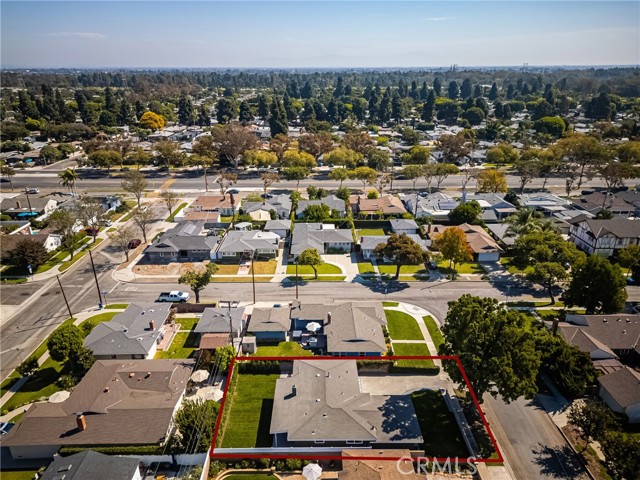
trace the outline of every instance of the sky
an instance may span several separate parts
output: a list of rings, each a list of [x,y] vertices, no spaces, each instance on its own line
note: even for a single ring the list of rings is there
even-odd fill
[[[125,1],[61,1],[1,0],[0,5],[0,63],[3,68],[181,67],[226,68],[401,67],[460,66],[559,65],[640,65],[640,2],[633,0],[532,1],[522,0],[494,1],[306,1]]]

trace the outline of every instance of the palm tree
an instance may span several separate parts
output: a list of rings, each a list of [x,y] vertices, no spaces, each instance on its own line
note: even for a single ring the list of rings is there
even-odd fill
[[[526,208],[518,210],[515,214],[510,216],[505,219],[505,222],[509,224],[507,231],[507,233],[515,236],[542,230],[542,226],[539,213],[532,209]]]
[[[76,169],[69,168],[64,171],[59,173],[58,176],[60,179],[60,184],[63,186],[68,188],[70,192],[74,193],[76,182],[79,178],[79,176],[75,170]]]

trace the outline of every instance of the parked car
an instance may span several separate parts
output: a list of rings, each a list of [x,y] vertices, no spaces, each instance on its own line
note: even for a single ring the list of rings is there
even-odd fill
[[[101,225],[108,227],[112,226],[112,222],[113,223],[110,219],[106,219],[101,221]]]
[[[134,249],[141,245],[141,243],[142,243],[140,239],[132,239],[128,244],[128,249]]]
[[[239,190],[235,188],[231,189],[229,189],[225,192],[228,194],[239,194]]]
[[[1,422],[0,425],[0,435],[4,435],[8,433],[14,426],[16,424],[9,422]]]
[[[169,292],[161,292],[157,300],[159,302],[173,302],[184,303],[189,300],[190,294],[186,292],[178,291],[173,291]]]
[[[273,198],[273,195],[269,193],[264,193],[260,195],[262,196],[260,197],[267,199]]]
[[[36,194],[40,193],[40,189],[39,188],[27,187],[25,190],[27,194]]]

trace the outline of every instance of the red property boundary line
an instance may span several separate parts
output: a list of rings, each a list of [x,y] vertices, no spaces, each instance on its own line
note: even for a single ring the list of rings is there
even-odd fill
[[[211,459],[259,459],[263,458],[276,459],[306,459],[329,460],[369,460],[398,461],[403,457],[393,457],[365,456],[359,457],[335,455],[315,455],[311,454],[301,455],[273,454],[269,455],[261,454],[245,454],[215,453],[215,446],[225,406],[229,386],[236,362],[255,361],[276,361],[313,360],[346,360],[369,361],[422,360],[450,360],[455,361],[459,369],[484,426],[488,434],[493,447],[499,458],[473,459],[472,463],[504,463],[504,458],[484,413],[481,408],[477,398],[462,364],[458,356],[451,355],[447,356],[396,356],[374,357],[348,356],[337,357],[331,356],[302,356],[280,357],[233,357],[228,370],[224,392],[215,426],[209,455]],[[424,457],[430,462],[444,463],[453,459],[450,457]],[[466,458],[457,459],[460,464],[468,463]],[[351,448],[346,447],[343,449],[359,449],[355,446]]]

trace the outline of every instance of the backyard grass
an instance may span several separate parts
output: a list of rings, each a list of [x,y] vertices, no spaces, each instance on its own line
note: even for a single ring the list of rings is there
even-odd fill
[[[457,264],[455,268],[458,274],[483,274],[485,273],[478,263],[472,262],[466,262],[461,264]],[[449,260],[444,260],[438,263],[438,267],[443,273],[450,274],[449,264]]]
[[[414,318],[410,315],[401,311],[391,310],[385,310],[385,314],[387,319],[389,334],[393,340],[424,340],[424,339],[419,326]]]
[[[3,470],[1,473],[2,480],[33,480],[37,471],[9,471]]]
[[[268,261],[254,261],[253,267],[256,275],[265,274],[271,274],[271,275],[275,274],[277,266],[277,260],[273,259]],[[249,274],[252,273],[251,269],[250,267]]]
[[[196,317],[187,317],[183,318],[176,318],[175,321],[176,324],[180,324],[180,330],[193,330],[199,321],[200,319]]]
[[[318,274],[340,274],[342,273],[341,269],[337,266],[332,264],[324,263],[316,267]],[[303,265],[298,265],[298,275],[314,275],[314,272],[311,266]],[[287,267],[287,275],[296,275],[296,266],[293,264],[289,264]]]
[[[277,374],[239,374],[237,386],[232,398],[228,398],[226,408],[229,408],[228,422],[222,436],[221,448],[229,448],[272,447],[272,437],[269,433],[276,381],[281,376]]]
[[[189,358],[197,346],[196,342],[197,338],[197,334],[190,332],[178,332],[175,336],[171,344],[167,350],[159,351],[155,354],[155,359],[172,359]]]
[[[92,241],[89,246],[74,255],[74,259],[62,263],[59,268],[60,273],[65,271],[82,258],[87,254],[89,250],[92,250],[98,246],[103,240],[103,238],[97,238],[95,242]]]
[[[381,236],[386,235],[386,234],[383,228],[379,228],[377,229],[357,229],[356,232],[358,239],[363,236]]]
[[[435,346],[438,352],[440,347],[444,342],[444,338],[435,321],[431,316],[427,315],[423,316],[423,320],[429,332],[431,338]]]
[[[314,276],[298,276],[299,281],[304,283],[307,282],[341,282],[345,280],[346,276],[329,275],[327,276],[321,276],[315,279]],[[293,276],[286,277],[287,280],[291,282],[295,282],[296,278],[294,274]]]
[[[217,277],[214,275],[212,279],[213,283],[252,283],[252,275],[245,276],[223,277]],[[256,283],[262,283],[271,281],[273,277],[256,277],[255,280]]]
[[[428,390],[416,392],[411,395],[414,406],[424,441],[423,448],[427,457],[451,457],[466,458],[469,454],[453,414],[449,411],[440,391]]]
[[[56,382],[60,376],[64,365],[49,358],[43,364],[37,372],[31,376],[18,392],[15,393],[1,408],[2,411],[11,411],[22,406],[41,399],[45,399],[61,389]]]
[[[424,274],[428,274],[428,271],[425,267],[423,263],[418,265],[403,265],[400,270],[400,274],[418,274],[416,273]],[[378,269],[381,274],[395,275],[397,266],[393,264],[378,264]]]
[[[172,214],[167,217],[166,221],[169,222],[173,222],[177,214],[184,208],[189,204],[185,202],[185,203],[180,204],[173,212]]]
[[[298,342],[282,342],[275,344],[269,344],[258,346],[255,356],[266,356],[280,357],[297,356],[309,356],[313,355],[311,351],[303,349]]]
[[[371,262],[358,262],[358,270],[360,274],[367,273],[375,273],[375,269]]]
[[[383,303],[383,307],[397,307],[399,304],[399,302],[397,302],[385,301],[381,303]]]
[[[125,309],[127,308],[129,304],[125,303],[119,303],[114,304],[111,304],[105,305],[104,309]]]
[[[414,343],[393,343],[394,356],[429,356],[431,354],[426,344]],[[432,369],[436,367],[434,362],[431,358],[427,360],[400,360],[396,361],[397,367],[425,369]]]

